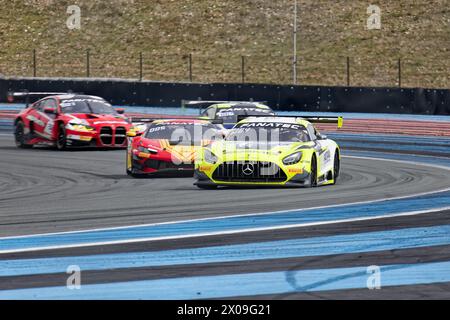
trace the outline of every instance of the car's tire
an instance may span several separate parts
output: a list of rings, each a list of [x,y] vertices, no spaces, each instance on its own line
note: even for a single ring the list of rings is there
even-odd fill
[[[317,187],[317,160],[315,155],[313,155],[311,159],[311,170],[309,178],[309,182],[307,186],[312,188],[313,187]]]
[[[196,186],[201,189],[208,190],[213,190],[217,189],[218,186],[216,185],[211,185],[197,184]]]
[[[67,149],[67,138],[65,126],[62,124],[61,123],[58,127],[58,131],[56,139],[56,148],[61,151]]]
[[[24,125],[23,121],[20,120],[16,123],[15,128],[14,134],[15,136],[15,141],[16,145],[18,148],[27,149],[32,148],[33,145],[27,144],[25,142],[25,123]]]
[[[131,169],[128,169],[128,152],[127,150],[125,162],[126,164],[126,174],[131,177],[136,178],[142,178],[148,176],[145,174],[139,173],[135,173],[135,171],[132,162],[131,165]]]
[[[135,178],[142,178],[147,176],[145,174],[135,173],[131,170],[126,169],[126,172],[128,176]]]
[[[148,175],[147,174],[139,173],[135,173],[133,167],[130,171],[127,167],[126,172],[126,174],[131,177],[136,178],[141,178],[148,177]]]
[[[336,184],[338,177],[339,179],[340,171],[340,161],[339,152],[340,151],[336,150],[334,158],[333,171],[333,184]]]

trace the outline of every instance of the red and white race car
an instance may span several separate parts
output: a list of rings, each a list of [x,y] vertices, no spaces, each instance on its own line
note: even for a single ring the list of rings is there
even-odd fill
[[[30,148],[35,145],[41,144],[55,146],[58,150],[63,150],[69,147],[86,146],[113,148],[127,147],[126,133],[132,126],[131,122],[123,115],[124,109],[114,109],[110,104],[100,97],[76,94],[59,94],[48,96],[30,105],[16,116],[15,123],[15,141],[18,148]],[[28,97],[34,93],[24,93]]]

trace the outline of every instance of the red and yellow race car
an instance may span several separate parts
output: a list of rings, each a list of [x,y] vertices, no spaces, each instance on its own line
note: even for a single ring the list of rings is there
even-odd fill
[[[126,132],[132,127],[131,122],[123,115],[124,109],[114,109],[110,104],[100,97],[75,94],[59,94],[47,96],[29,105],[16,116],[15,123],[15,141],[18,148],[30,148],[36,145],[46,145],[55,146],[59,151],[71,147],[85,147],[89,146],[111,148],[125,148],[127,144]],[[24,93],[23,95],[29,97],[34,93]]]
[[[133,119],[133,123],[138,123],[145,122],[149,123],[144,131],[138,132],[138,125],[133,129],[128,132],[129,139],[127,151],[126,170],[127,174],[134,177],[138,177],[148,175],[193,175],[196,158],[202,148],[214,141],[223,139],[225,132],[224,128],[219,121],[205,120],[197,118],[185,118],[181,119]]]

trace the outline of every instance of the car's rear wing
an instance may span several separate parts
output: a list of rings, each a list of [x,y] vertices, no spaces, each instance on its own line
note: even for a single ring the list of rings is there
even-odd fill
[[[147,127],[147,125],[159,120],[174,120],[178,121],[183,120],[200,120],[207,121],[213,124],[223,124],[223,120],[219,119],[211,119],[203,117],[166,117],[132,117],[131,120],[133,127],[130,131],[133,134],[131,135],[126,134],[131,137],[138,135],[140,135],[144,133]]]
[[[278,115],[275,117],[286,118],[300,118],[308,121],[315,124],[318,123],[326,123],[337,124],[337,128],[342,128],[343,124],[343,116],[331,117],[307,116],[286,115]],[[252,117],[269,117],[266,115],[239,115],[238,118],[238,122],[247,118]]]
[[[131,120],[132,123],[151,123],[155,121],[162,120],[178,120],[176,121],[185,120],[200,120],[207,121],[213,124],[223,124],[223,120],[221,119],[210,119],[206,117],[154,117],[135,117],[137,118],[132,117]]]
[[[246,103],[256,103],[267,104],[267,101],[217,101],[209,100],[211,101],[193,100],[182,100],[181,102],[181,106],[182,108],[189,107],[194,108],[198,108],[200,113],[201,113],[206,109],[211,106],[216,104],[233,103],[231,104]]]
[[[342,128],[343,124],[343,118],[342,116],[334,117],[313,117],[303,116],[305,117],[300,117],[312,123],[326,123],[337,124],[337,128]]]
[[[36,92],[22,91],[20,92],[8,92],[7,95],[7,101],[11,103],[17,101],[22,101],[26,103],[27,107],[31,103],[30,99],[33,98],[38,98],[33,101],[34,102],[40,99],[49,96],[58,95],[75,94],[72,92]]]

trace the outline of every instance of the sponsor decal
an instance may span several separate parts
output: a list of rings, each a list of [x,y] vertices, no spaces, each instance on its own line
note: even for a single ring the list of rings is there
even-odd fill
[[[150,154],[149,153],[139,152],[138,155],[138,157],[143,158],[150,158]]]
[[[253,123],[247,123],[239,124],[235,127],[238,128],[287,128],[297,130],[303,129],[303,126],[298,124],[285,123],[269,122],[255,122]]]
[[[159,126],[155,127],[149,128],[148,133],[151,133],[165,130],[166,127],[164,126]]]
[[[76,102],[104,102],[103,100],[99,99],[68,99],[61,101],[60,105],[63,107],[75,106],[76,104]]]
[[[92,137],[87,136],[73,135],[67,135],[67,138],[73,140],[90,141],[91,141]]]
[[[202,165],[200,165],[199,168],[200,171],[207,172],[211,170],[212,168],[212,166]]]
[[[219,112],[218,111],[217,116],[225,117],[234,116],[235,114],[234,112],[230,111],[225,111],[227,112],[223,111],[225,112]]]
[[[121,124],[123,125],[128,124],[124,121],[97,121],[92,123],[95,125],[100,124]]]
[[[173,122],[162,120],[162,122],[155,122],[151,125],[158,126],[165,126],[169,125],[178,126],[211,126],[211,124],[209,121],[205,121],[197,120],[199,122]]]
[[[245,112],[262,113],[270,114],[274,113],[271,110],[262,108],[252,107],[232,107],[234,108],[223,109],[218,111],[217,114],[219,116],[231,116],[236,114],[237,113]]]

